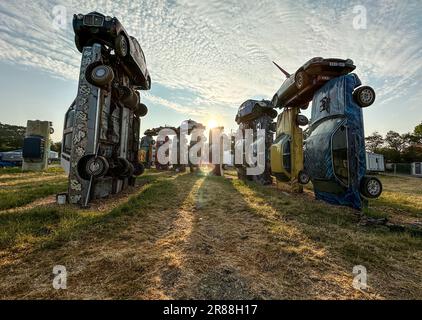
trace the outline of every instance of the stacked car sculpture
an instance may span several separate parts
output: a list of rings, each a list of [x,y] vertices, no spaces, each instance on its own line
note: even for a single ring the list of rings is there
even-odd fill
[[[381,182],[375,177],[366,176],[364,128],[363,121],[362,108],[372,105],[375,100],[375,92],[371,87],[362,86],[357,74],[350,74],[356,68],[352,60],[328,59],[318,57],[310,60],[301,67],[292,75],[276,64],[287,78],[273,98],[271,105],[253,103],[253,107],[245,108],[251,103],[248,101],[242,104],[236,117],[241,131],[247,124],[255,129],[262,128],[262,124],[249,121],[262,118],[265,113],[269,123],[266,127],[269,132],[269,142],[272,136],[270,119],[276,116],[271,112],[276,108],[283,109],[275,127],[275,140],[267,150],[270,155],[270,170],[266,168],[265,177],[247,177],[243,166],[237,167],[239,178],[255,180],[264,184],[271,183],[271,175],[276,177],[277,181],[288,181],[292,186],[294,191],[303,191],[299,184],[306,184],[311,180],[317,198],[333,204],[344,205],[358,209],[362,208],[364,199],[379,197],[382,191]],[[308,119],[299,113],[301,109],[307,109],[310,101],[312,101],[312,115],[306,140],[303,141],[303,133],[299,126],[308,125]]]
[[[73,21],[76,47],[82,54],[78,92],[77,97],[66,114],[64,127],[62,161],[69,174],[68,199],[70,203],[87,205],[91,199],[103,197],[120,192],[129,185],[133,185],[136,176],[143,174],[144,168],[138,159],[140,119],[148,113],[147,107],[140,102],[139,90],[150,90],[151,80],[143,52],[137,40],[133,37],[129,36],[117,18],[107,17],[95,11],[86,15],[75,15]]]

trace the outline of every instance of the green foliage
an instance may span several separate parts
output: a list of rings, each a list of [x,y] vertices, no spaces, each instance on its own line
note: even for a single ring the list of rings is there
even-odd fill
[[[373,152],[384,155],[385,161],[396,163],[402,162],[409,163],[422,161],[422,123],[414,128],[413,133],[400,134],[394,131],[389,131],[384,138],[377,132],[375,132],[371,135],[365,138],[367,150]]]
[[[26,129],[25,127],[5,124],[0,123],[0,151],[10,151],[22,148],[23,144],[23,140],[25,135]]]

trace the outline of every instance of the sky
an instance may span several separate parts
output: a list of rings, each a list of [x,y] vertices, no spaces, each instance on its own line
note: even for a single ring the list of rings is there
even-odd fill
[[[292,73],[312,57],[353,58],[357,67],[356,71],[364,84],[372,86],[377,94],[376,103],[364,111],[366,134],[377,131],[383,134],[390,130],[402,133],[409,132],[422,121],[422,2],[417,0],[410,1],[358,1],[266,0],[260,1],[194,0],[148,1],[126,0],[103,1],[55,0],[0,0],[0,122],[25,126],[27,120],[48,120],[53,122],[56,130],[52,140],[60,141],[64,114],[75,97],[81,56],[74,46],[74,34],[71,24],[73,14],[97,11],[118,18],[129,33],[138,39],[144,51],[152,79],[152,91],[141,92],[142,100],[149,108],[149,113],[142,121],[142,132],[149,128],[164,125],[178,126],[183,120],[192,119],[207,124],[211,121],[224,126],[228,132],[236,127],[234,120],[237,110],[241,103],[249,99],[271,99],[284,80],[283,75],[271,64],[274,60]],[[304,113],[310,117],[310,109]]]

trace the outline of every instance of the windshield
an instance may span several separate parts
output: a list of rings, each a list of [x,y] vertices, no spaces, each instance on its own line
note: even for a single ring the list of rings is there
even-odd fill
[[[322,120],[312,131],[311,129],[311,134],[312,136],[330,133],[332,133],[339,124],[343,121],[343,117],[340,117],[336,118],[330,118]]]

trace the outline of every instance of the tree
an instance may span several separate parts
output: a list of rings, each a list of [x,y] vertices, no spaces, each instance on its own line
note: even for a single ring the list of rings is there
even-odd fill
[[[371,135],[365,138],[366,142],[366,147],[368,151],[374,152],[382,147],[384,143],[384,139],[383,139],[382,135],[377,132],[375,132]]]
[[[61,153],[62,143],[60,142],[55,142],[57,143],[52,142],[51,145],[51,151],[55,151],[56,152]]]
[[[399,152],[399,153],[403,150],[404,146],[403,143],[404,145],[403,137],[398,133],[394,131],[388,131],[385,138],[385,142],[388,148],[392,149]]]
[[[416,139],[417,142],[415,143],[421,143],[422,145],[422,121],[421,124],[417,125],[414,130],[414,135]]]
[[[26,127],[4,124],[0,123],[0,151],[10,151],[22,148],[23,146],[23,142],[25,135],[26,131]]]

